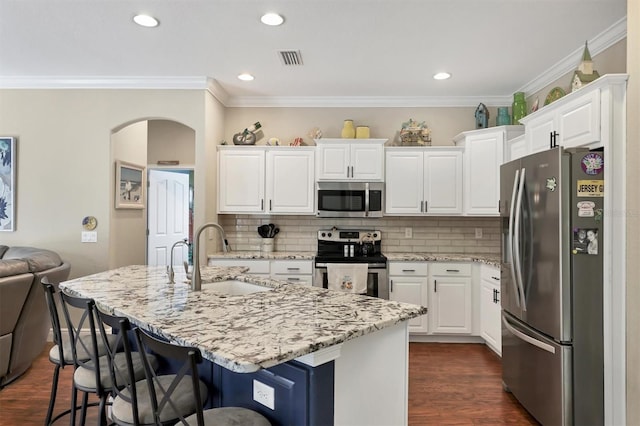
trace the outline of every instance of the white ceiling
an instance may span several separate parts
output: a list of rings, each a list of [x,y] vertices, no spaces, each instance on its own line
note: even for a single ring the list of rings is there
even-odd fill
[[[578,66],[585,40],[589,40],[592,56],[626,35],[626,0],[139,0],[0,0],[0,87],[75,87],[104,86],[188,87],[215,80],[214,89],[226,105],[274,105],[300,102],[374,105],[463,104],[502,102],[516,90],[536,90],[551,82],[548,70],[566,67],[565,72]],[[277,50],[301,50],[303,66],[284,67]],[[151,30],[132,23],[132,16],[142,11],[158,18],[161,26]],[[261,14],[275,10],[286,18],[281,27],[267,27],[259,22]],[[434,81],[431,75],[445,69],[453,75],[448,81]],[[235,77],[243,71],[256,75],[253,82],[241,82]]]

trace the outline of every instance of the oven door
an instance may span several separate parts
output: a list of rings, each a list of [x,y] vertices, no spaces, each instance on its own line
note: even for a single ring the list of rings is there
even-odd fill
[[[382,212],[384,201],[384,183],[378,182],[318,182],[316,194],[316,213],[318,217],[382,217]]]
[[[369,264],[367,275],[367,296],[389,299],[389,285],[386,264]],[[317,287],[328,288],[328,276],[326,263],[316,263],[314,275],[313,285]]]

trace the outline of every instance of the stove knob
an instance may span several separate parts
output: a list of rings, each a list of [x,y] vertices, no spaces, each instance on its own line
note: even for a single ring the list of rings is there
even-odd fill
[[[328,237],[331,237],[332,235],[332,234],[330,231],[328,234]]]
[[[373,238],[377,238],[378,236],[377,232],[376,234],[375,232],[373,235]]]
[[[321,234],[321,237],[325,237],[326,235],[323,231]]]

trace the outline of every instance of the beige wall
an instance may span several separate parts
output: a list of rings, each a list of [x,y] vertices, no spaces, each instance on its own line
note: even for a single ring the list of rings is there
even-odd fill
[[[16,231],[0,235],[1,243],[12,245],[32,245],[57,250],[63,258],[71,263],[71,278],[106,270],[109,266],[109,247],[117,242],[110,241],[111,211],[114,205],[113,184],[113,162],[111,151],[111,134],[128,124],[149,119],[168,119],[180,122],[196,130],[196,149],[206,150],[205,144],[213,143],[222,138],[223,113],[221,107],[205,109],[206,102],[216,105],[217,101],[201,90],[24,90],[2,89],[0,93],[0,134],[18,136],[17,161],[17,212]],[[203,182],[216,170],[203,158],[196,161],[197,170],[201,170],[202,182],[196,189],[196,197],[202,202],[196,220],[205,221],[205,205],[214,200],[215,189],[205,187]],[[82,217],[93,214],[98,220],[98,243],[80,243]],[[218,128],[213,131],[215,137],[205,137],[205,121]],[[216,116],[206,118],[207,114]]]
[[[262,146],[270,137],[278,137],[283,145],[288,145],[297,137],[302,137],[306,145],[314,144],[308,133],[312,128],[317,127],[321,130],[324,138],[339,138],[344,119],[353,119],[355,125],[369,126],[371,137],[389,139],[388,144],[399,143],[398,134],[402,124],[411,118],[419,122],[424,121],[432,130],[432,145],[453,145],[452,138],[459,133],[475,128],[475,107],[445,108],[396,108],[387,107],[383,108],[229,108],[227,112],[224,139],[231,144],[233,134],[239,132],[256,121],[261,121],[264,137],[257,143]],[[489,122],[495,124],[494,119]]]
[[[158,161],[169,161],[173,160],[178,161],[181,166],[193,166],[195,163],[195,130],[174,121],[164,120],[148,120],[148,128],[147,163],[151,166],[156,165]]]
[[[627,252],[627,289],[626,293],[627,309],[627,327],[626,331],[627,353],[627,415],[626,424],[631,425],[640,425],[640,287],[640,237],[640,180],[640,173],[638,165],[640,164],[640,13],[640,0],[628,0],[627,25],[627,71],[630,75],[627,94]]]
[[[132,264],[144,264],[146,248],[146,209],[113,209],[111,211],[111,225],[109,231],[110,236],[109,253],[109,269]],[[147,121],[140,121],[124,128],[113,134],[111,141],[112,149],[112,159],[126,162],[144,167],[147,163]],[[111,169],[112,195],[118,190],[118,185],[115,181],[115,167]]]

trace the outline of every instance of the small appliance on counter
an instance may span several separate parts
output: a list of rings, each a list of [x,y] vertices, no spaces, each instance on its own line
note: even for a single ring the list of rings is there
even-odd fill
[[[359,269],[367,269],[362,273],[365,274],[366,287],[362,292],[355,291],[369,296],[389,299],[389,290],[387,276],[387,259],[381,252],[381,232],[377,230],[340,230],[336,228],[318,231],[318,251],[315,257],[315,267],[314,286],[326,288],[347,287],[343,290],[352,290],[348,284],[330,282],[331,269],[347,271],[350,265],[366,265],[366,268],[353,267],[353,276],[360,275]],[[358,289],[356,283],[361,280],[355,278],[352,289]]]

